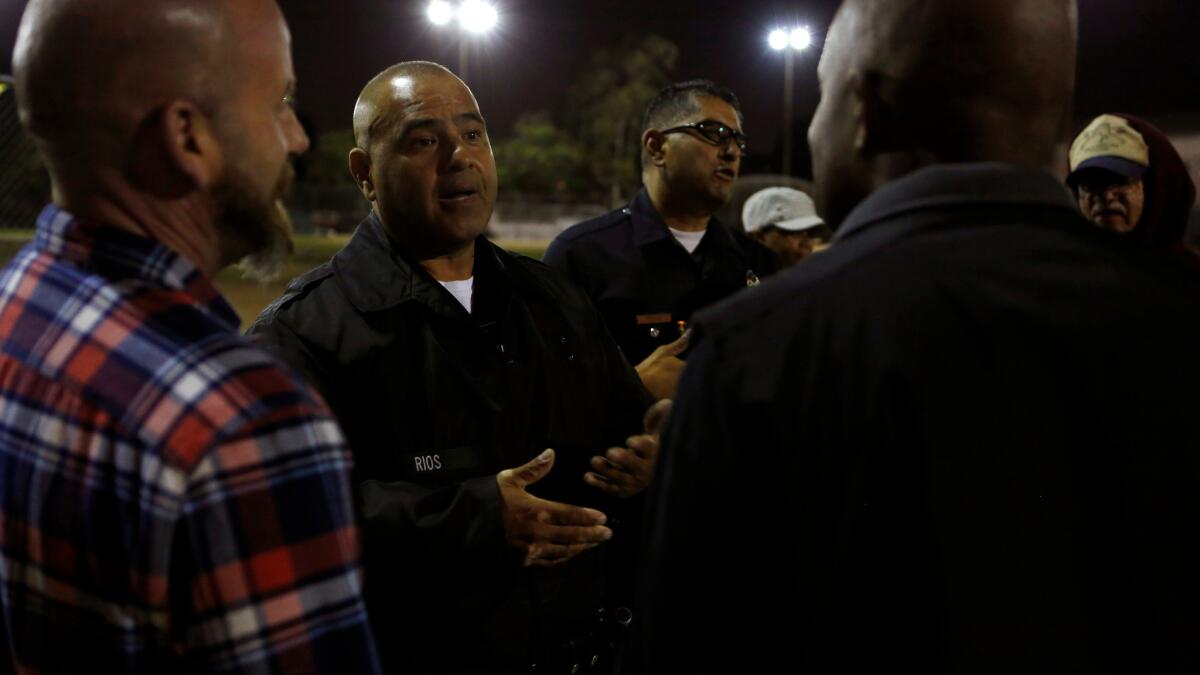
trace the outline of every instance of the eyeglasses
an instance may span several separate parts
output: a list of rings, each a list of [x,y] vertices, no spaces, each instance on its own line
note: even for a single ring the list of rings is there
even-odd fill
[[[1121,189],[1129,187],[1142,180],[1141,176],[1127,177],[1112,172],[1102,171],[1091,171],[1083,174],[1076,179],[1076,186],[1079,193],[1097,196],[1102,195],[1110,189],[1116,188]]]
[[[724,146],[732,140],[741,152],[745,153],[747,149],[747,139],[746,135],[715,120],[706,120],[678,126],[661,131],[662,135],[692,130],[696,132],[704,139],[717,146]]]

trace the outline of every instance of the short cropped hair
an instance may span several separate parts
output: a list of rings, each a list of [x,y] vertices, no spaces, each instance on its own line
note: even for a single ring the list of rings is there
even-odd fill
[[[706,79],[695,79],[672,84],[658,92],[648,105],[643,119],[642,132],[652,129],[662,129],[674,126],[684,118],[699,109],[697,98],[701,96],[709,96],[726,102],[733,108],[740,122],[742,115],[739,101],[731,90]],[[642,161],[644,167],[648,159],[643,147]]]

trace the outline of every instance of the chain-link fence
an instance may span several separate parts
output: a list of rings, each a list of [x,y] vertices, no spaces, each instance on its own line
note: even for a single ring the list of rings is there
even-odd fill
[[[353,185],[339,186],[331,186],[296,183],[286,199],[287,206],[297,232],[320,234],[340,232],[345,233],[351,232],[355,227],[369,212],[370,205]]]
[[[0,228],[32,228],[38,213],[50,199],[50,182],[44,166],[32,140],[21,127],[11,78],[0,75]]]

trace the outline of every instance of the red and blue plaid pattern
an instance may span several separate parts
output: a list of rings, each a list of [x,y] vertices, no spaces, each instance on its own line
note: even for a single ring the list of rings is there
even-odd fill
[[[50,206],[40,216],[35,240],[0,272],[0,610],[0,669],[29,673],[72,672],[135,673],[180,672],[378,672],[377,660],[363,605],[350,478],[350,458],[340,430],[319,398],[284,367],[237,335],[238,317],[203,273],[166,247],[128,232],[79,220]]]

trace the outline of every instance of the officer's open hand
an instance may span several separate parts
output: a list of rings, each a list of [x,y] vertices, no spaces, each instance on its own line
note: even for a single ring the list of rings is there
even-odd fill
[[[603,457],[596,456],[591,459],[592,471],[584,474],[585,483],[618,497],[632,497],[647,488],[654,476],[660,445],[660,433],[673,403],[669,400],[660,400],[649,408],[644,418],[644,434],[630,437],[625,448],[610,448]]]
[[[604,526],[606,515],[596,510],[540,499],[528,493],[525,487],[547,476],[554,462],[554,450],[546,450],[535,459],[519,467],[502,471],[496,476],[499,488],[501,517],[507,541],[523,558],[524,566],[550,566],[562,563],[612,537],[612,531]]]
[[[673,342],[656,348],[647,358],[637,365],[635,369],[647,390],[658,399],[666,399],[674,397],[685,363],[679,357],[687,348],[691,334],[690,329]]]

